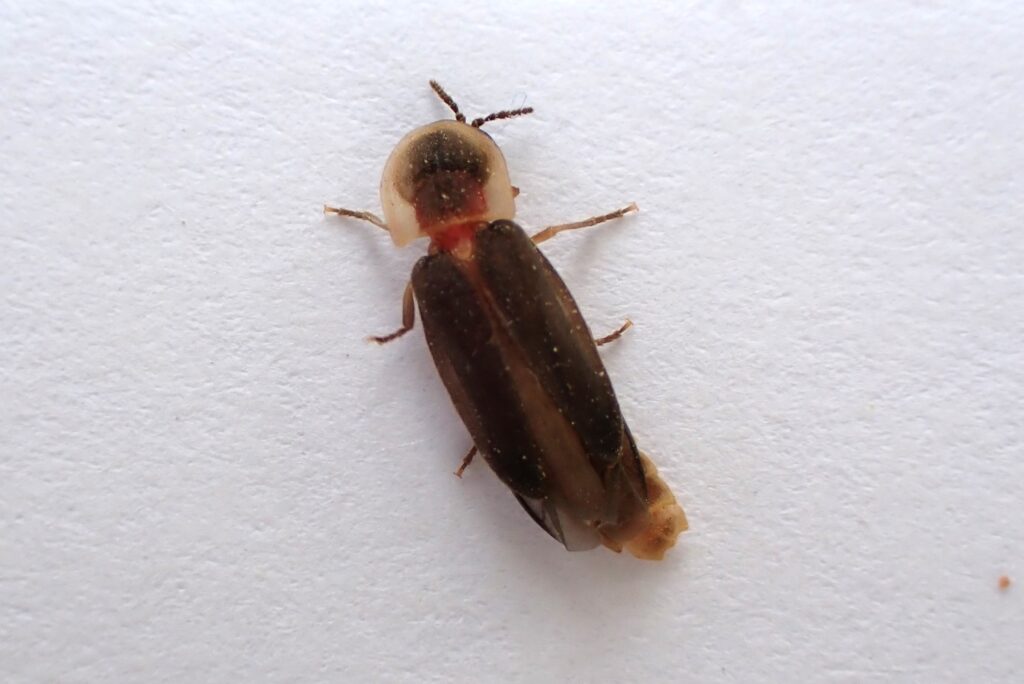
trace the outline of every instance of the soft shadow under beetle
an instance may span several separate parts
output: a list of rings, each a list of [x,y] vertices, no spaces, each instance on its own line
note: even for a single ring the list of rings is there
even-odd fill
[[[516,189],[511,185],[504,157],[492,139],[479,128],[487,122],[527,114],[532,108],[503,111],[467,123],[454,100],[433,80],[430,85],[455,114],[455,120],[438,121],[412,131],[399,142],[385,166],[380,190],[384,220],[368,212],[326,207],[324,212],[361,219],[387,230],[398,247],[424,235],[430,239],[429,253],[417,262],[403,296],[402,327],[389,335],[371,338],[380,343],[391,341],[413,328],[416,302],[435,365],[475,445],[458,471],[459,476],[477,449],[531,517],[569,550],[587,550],[601,544],[618,552],[624,547],[639,558],[660,559],[688,524],[683,512],[651,461],[636,448],[596,347],[617,338],[631,323],[604,338],[594,340],[565,284],[535,245],[563,231],[595,225],[635,210],[635,205],[581,222],[552,226],[530,237],[514,221]]]

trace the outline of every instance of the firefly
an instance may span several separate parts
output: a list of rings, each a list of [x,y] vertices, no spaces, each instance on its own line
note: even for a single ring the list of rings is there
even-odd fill
[[[532,113],[530,107],[502,111],[468,121],[455,102],[436,81],[429,84],[456,117],[419,127],[401,138],[385,165],[379,190],[384,218],[369,212],[324,206],[324,213],[363,220],[387,231],[396,247],[424,237],[429,240],[428,253],[417,261],[403,295],[401,326],[392,333],[370,338],[383,345],[413,330],[417,308],[434,364],[474,444],[456,474],[460,476],[478,452],[535,522],[570,552],[603,546],[618,552],[625,548],[638,558],[661,559],[688,525],[685,514],[651,460],[636,447],[597,348],[619,337],[632,323],[595,340],[568,288],[537,246],[563,232],[598,225],[636,211],[636,204],[582,221],[551,226],[529,236],[514,220],[517,189],[512,185],[505,158],[492,138],[481,129],[487,123]]]

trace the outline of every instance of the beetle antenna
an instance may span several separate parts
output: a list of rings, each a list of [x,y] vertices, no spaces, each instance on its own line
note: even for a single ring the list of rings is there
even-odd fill
[[[436,80],[430,80],[429,83],[431,87],[438,96],[453,112],[457,121],[465,123],[466,119],[464,114],[462,114],[458,106],[453,99]]]
[[[512,110],[504,110],[493,113],[487,116],[474,119],[471,124],[473,127],[480,128],[486,123],[491,121],[511,118],[532,113],[535,110],[531,107],[525,107]]]

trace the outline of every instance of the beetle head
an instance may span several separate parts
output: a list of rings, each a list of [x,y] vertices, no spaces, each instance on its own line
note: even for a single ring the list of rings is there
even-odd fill
[[[514,195],[504,157],[494,141],[478,128],[488,121],[507,118],[531,112],[531,108],[498,112],[467,123],[454,101],[432,80],[431,86],[456,115],[456,119],[438,121],[414,130],[401,139],[385,165],[380,190],[385,221],[395,245],[402,246],[419,237],[437,235],[455,225],[515,218]]]

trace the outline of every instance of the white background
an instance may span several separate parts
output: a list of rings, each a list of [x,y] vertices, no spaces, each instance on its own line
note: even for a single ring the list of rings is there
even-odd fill
[[[1018,681],[1024,668],[1024,587],[996,588],[1002,573],[1024,582],[1024,225],[1024,6],[1019,2],[695,2],[686,7],[528,3],[507,11],[468,1],[205,9],[197,1],[132,9],[112,2],[5,4],[0,21],[0,295],[0,446],[0,673],[4,682],[197,681],[700,681],[717,682]],[[693,528],[661,565],[599,551],[569,555],[535,526],[481,461],[460,482],[451,474],[470,443],[437,379],[420,332],[380,349],[363,338],[396,327],[403,284],[423,244],[399,252],[373,227],[322,217],[323,201],[376,210],[379,172],[395,141],[411,128],[448,115],[426,86],[437,77],[472,115],[532,104],[535,116],[488,126],[507,155],[525,227],[573,220],[637,201],[640,215],[544,245],[600,334],[632,316],[637,327],[604,354],[634,432],[677,492]]]

